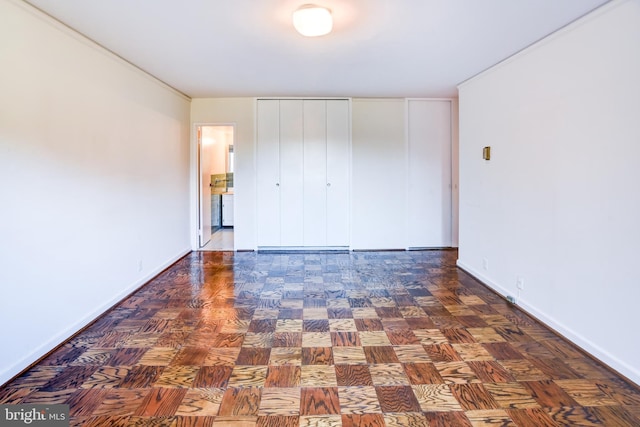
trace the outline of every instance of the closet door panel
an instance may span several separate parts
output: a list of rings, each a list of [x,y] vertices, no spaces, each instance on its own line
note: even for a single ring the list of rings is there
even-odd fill
[[[305,247],[349,246],[350,125],[349,100],[257,100],[257,226],[259,247]]]
[[[304,184],[303,127],[303,105],[301,100],[280,100],[280,223],[281,246],[303,246]]]
[[[279,150],[279,142],[280,138],[279,129],[279,100],[258,100],[257,105],[257,212],[257,246],[280,246],[280,189],[278,185],[280,181]]]
[[[447,247],[451,245],[451,101],[425,100],[408,100],[409,175],[408,247]]]
[[[349,246],[349,181],[350,151],[349,147],[350,133],[349,100],[328,100],[326,111],[327,144],[326,148],[327,156],[326,169],[327,179],[327,246]]]
[[[327,242],[326,236],[327,224],[327,178],[326,174],[327,154],[326,100],[304,100],[304,107],[304,242],[304,246],[326,246]]]

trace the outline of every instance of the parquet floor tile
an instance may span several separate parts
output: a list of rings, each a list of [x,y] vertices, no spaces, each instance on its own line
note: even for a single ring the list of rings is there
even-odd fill
[[[377,427],[462,426],[466,427],[623,426],[640,426],[640,388],[603,366],[456,267],[456,251],[415,251],[407,252],[296,253],[193,252],[183,258],[23,374],[0,388],[0,403],[68,403],[72,426],[271,427]]]

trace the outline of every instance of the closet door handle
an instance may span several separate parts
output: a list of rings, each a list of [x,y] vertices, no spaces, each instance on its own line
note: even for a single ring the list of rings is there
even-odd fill
[[[329,187],[331,186],[331,183],[328,183],[326,184],[328,188]]]
[[[280,186],[280,183],[278,183],[274,184],[278,187]]]

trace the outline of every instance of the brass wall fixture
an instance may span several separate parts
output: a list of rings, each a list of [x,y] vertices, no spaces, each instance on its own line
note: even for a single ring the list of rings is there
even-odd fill
[[[483,159],[486,160],[490,160],[491,156],[491,147],[489,146],[487,146],[483,148]]]

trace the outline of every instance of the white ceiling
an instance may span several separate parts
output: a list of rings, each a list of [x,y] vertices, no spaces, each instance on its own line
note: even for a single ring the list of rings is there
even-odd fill
[[[449,97],[457,95],[456,85],[607,2],[607,0],[312,0],[333,10],[334,32],[324,37],[306,38],[296,33],[291,24],[291,13],[307,0],[27,0],[30,3],[182,92],[193,97],[253,96]]]

